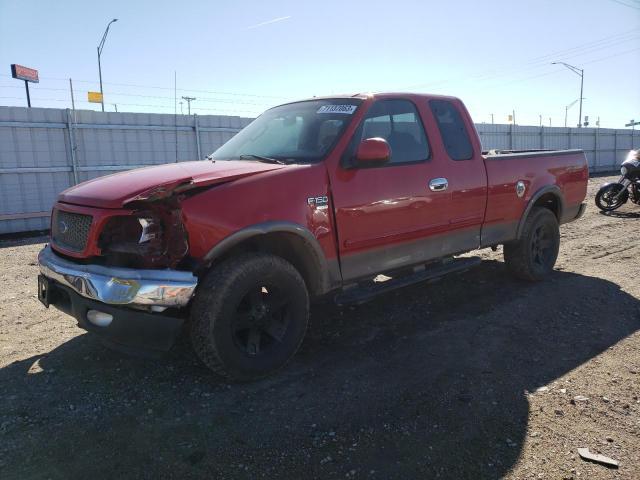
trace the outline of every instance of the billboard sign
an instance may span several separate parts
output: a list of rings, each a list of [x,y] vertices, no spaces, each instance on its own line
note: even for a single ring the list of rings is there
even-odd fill
[[[15,64],[11,64],[11,72],[13,78],[23,80],[28,82],[39,83],[38,70],[26,67],[21,65]]]

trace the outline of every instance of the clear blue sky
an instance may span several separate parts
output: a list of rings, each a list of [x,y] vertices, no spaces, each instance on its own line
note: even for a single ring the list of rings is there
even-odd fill
[[[492,112],[496,123],[506,123],[506,116],[515,108],[517,124],[537,125],[541,114],[545,125],[563,125],[565,106],[579,97],[579,76],[550,61],[564,61],[585,69],[584,113],[593,121],[600,115],[602,127],[621,127],[632,118],[640,121],[640,0],[474,0],[316,1],[285,0],[273,1],[92,1],[0,0],[0,105],[25,105],[23,83],[10,78],[11,62],[39,69],[42,82],[31,87],[33,106],[70,107],[68,77],[73,78],[78,108],[99,109],[99,105],[86,103],[86,90],[98,90],[96,47],[110,18],[120,19],[111,28],[102,57],[105,98],[109,112],[118,104],[118,110],[173,113],[173,71],[177,71],[178,98],[185,95],[197,97],[191,109],[199,114],[235,114],[252,117],[271,105],[298,98],[335,93],[373,91],[412,91],[451,94],[463,98],[476,122],[490,122]],[[577,124],[577,104],[569,110],[569,126]]]

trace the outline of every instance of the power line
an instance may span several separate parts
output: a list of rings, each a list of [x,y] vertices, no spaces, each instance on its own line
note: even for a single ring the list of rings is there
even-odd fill
[[[592,60],[585,62],[582,63],[582,65],[585,65],[598,62],[601,61],[607,60],[611,58],[613,58],[635,52],[640,50],[640,48],[636,48],[628,50],[621,52],[620,52],[614,55],[610,55],[605,57],[601,57],[597,59]]]
[[[640,34],[640,29],[634,28],[617,34],[586,42],[577,46],[566,49],[562,49],[558,51],[551,52],[547,54],[532,58],[531,60],[534,61],[544,60],[545,61],[549,58],[572,52],[572,51],[586,48],[590,48],[602,44],[620,40],[630,35],[634,36]]]
[[[199,101],[214,103],[223,103],[247,105],[266,106],[271,106],[275,104],[272,102],[267,103],[257,102],[249,102],[240,100],[208,97],[198,97]],[[159,99],[173,99],[173,96],[148,95],[117,92],[109,92],[110,97],[116,96],[133,97]],[[36,90],[59,91],[68,91],[68,88],[61,88],[39,87]],[[22,86],[10,85],[0,85],[0,88],[22,89]]]
[[[571,59],[585,55],[587,55],[616,46],[621,44],[640,39],[640,35],[634,34],[627,38],[617,39],[613,39],[597,44],[592,44],[587,46],[577,47],[556,53],[546,55],[538,58],[538,60],[529,62],[524,64],[525,67],[531,65],[528,70],[539,68],[543,66],[547,66],[550,60],[565,59]]]
[[[520,68],[517,70],[522,71],[529,71],[536,70],[543,67],[547,67],[551,60],[571,60],[584,55],[588,55],[603,50],[608,49],[616,45],[617,45],[638,39],[638,36],[633,36],[629,38],[619,39],[610,39],[603,42],[601,40],[598,44],[591,42],[580,47],[576,47],[539,57],[539,60],[524,65],[531,65],[530,67]],[[581,63],[585,63],[584,59]]]
[[[635,36],[640,33],[640,29],[636,28],[576,46],[535,57],[524,63],[513,66],[505,71],[499,63],[495,67],[502,68],[501,72],[496,74],[494,69],[470,76],[451,78],[423,84],[416,84],[398,88],[402,90],[417,88],[423,88],[446,84],[460,80],[472,78],[476,81],[484,81],[500,77],[508,76],[514,71],[522,72],[528,70],[535,70],[547,66],[548,62],[550,58],[557,58],[568,59],[585,54],[592,53],[605,48],[609,48],[614,45],[627,42],[636,39]]]
[[[565,60],[570,60],[581,56],[598,52],[601,50],[610,48],[612,46],[627,42],[632,40],[636,40],[636,38],[631,38],[611,44],[603,45],[596,48],[591,48],[590,50],[581,52],[576,52],[570,55],[559,55],[556,57],[550,55],[544,60],[536,62],[530,66],[525,66],[530,64],[525,64],[521,67],[513,67],[504,72],[491,75],[486,74],[482,76],[482,74],[470,77],[480,82],[494,79],[511,75],[516,71],[521,72],[535,71],[548,66],[551,59],[555,59],[559,58]],[[579,63],[585,63],[583,60]]]
[[[547,72],[514,80],[509,82],[503,83],[497,85],[493,85],[472,90],[473,92],[500,87],[517,83],[524,81],[542,77],[562,73],[562,70],[556,70]],[[611,55],[588,61],[589,62],[583,62],[582,65],[586,65],[603,61],[616,57],[628,54],[640,50],[640,48],[635,48],[619,53],[615,55]]]
[[[70,90],[67,88],[60,88],[42,87],[38,86],[37,90],[58,91],[64,91],[66,92]],[[22,86],[10,85],[0,85],[0,88],[16,88],[20,89],[24,88]]]
[[[640,10],[640,6],[638,5],[630,5],[620,0],[609,0],[611,1],[619,4],[633,9]],[[630,1],[632,0],[628,0]]]
[[[552,57],[566,59],[588,54],[636,39],[635,35],[640,32],[639,28],[630,30],[562,50],[536,57],[518,67],[514,66],[506,71],[495,73],[495,70],[464,78],[473,78],[477,81],[483,82],[511,75],[516,68],[519,72],[536,70],[547,66],[547,59]],[[284,99],[289,97],[263,95],[183,88],[178,90],[188,93],[192,92],[209,93],[217,95],[224,95],[268,99]],[[273,105],[273,102],[263,103],[229,98],[197,97],[200,101],[208,103],[222,103],[259,106],[263,107]],[[105,83],[105,85],[120,86],[130,88],[154,89],[170,91],[174,88],[147,85],[122,83]],[[109,92],[110,96],[136,97],[145,98],[168,99],[168,96],[152,95],[118,92]],[[448,83],[459,80],[461,77],[422,84],[399,88],[401,89],[420,88]],[[66,89],[40,86],[37,90],[66,91]],[[43,79],[67,81],[68,79],[53,77],[40,77]],[[96,84],[94,81],[82,80],[74,80],[78,83]],[[9,77],[11,76],[0,73],[0,77]],[[15,86],[7,86],[4,88],[20,88]],[[543,74],[534,77],[547,75]]]
[[[613,46],[636,40],[640,30],[638,28],[587,42],[576,46],[535,57],[524,63],[520,67],[514,66],[498,73],[494,70],[474,76],[464,78],[472,78],[476,81],[485,82],[511,75],[515,71],[519,72],[534,71],[548,66],[548,59],[552,57],[563,59],[569,59],[579,56],[589,55],[604,49],[609,49]],[[177,89],[187,93],[196,92],[211,93],[217,95],[232,95],[239,98],[198,97],[199,103],[240,105],[262,107],[253,109],[235,109],[194,107],[194,111],[236,112],[249,112],[253,114],[261,112],[267,106],[272,106],[275,102],[246,101],[248,97],[255,99],[282,99],[291,97],[285,97],[204,90],[183,89]],[[115,91],[108,94],[115,97],[143,98],[165,100],[174,98],[169,96],[157,95],[148,95]],[[555,71],[546,71],[541,73],[496,85],[489,85],[480,89],[494,88],[559,73]],[[120,83],[104,83],[110,85],[131,88],[155,89],[170,91],[174,88],[147,85]],[[639,49],[631,49],[613,55],[579,62],[583,65],[594,63],[630,53]],[[161,104],[117,102],[120,106],[151,107],[161,109],[170,108]],[[454,82],[462,77],[457,79],[450,79],[409,87],[413,88]],[[59,88],[39,86],[37,90],[56,92],[69,91],[65,88]],[[68,98],[64,100],[41,97],[38,99],[60,102],[69,102]],[[77,82],[95,85],[96,82],[84,80],[74,80]],[[61,79],[54,77],[40,77],[43,79],[68,81],[68,79]],[[0,85],[0,88],[22,88],[14,85]],[[22,100],[21,97],[1,97]],[[10,77],[10,75],[0,74],[0,77]],[[78,103],[90,103],[85,100]]]
[[[256,110],[227,109],[196,107],[192,110],[197,111],[228,112],[241,112],[255,114],[261,111]],[[173,105],[161,104],[149,104],[127,103],[118,102],[119,107],[120,106],[151,107],[161,109],[174,109]],[[62,99],[42,97],[37,97],[38,100],[68,103],[69,99]],[[0,99],[5,99],[24,100],[23,97],[9,96],[0,96]],[[76,103],[95,105],[93,102],[76,100]]]
[[[263,95],[233,92],[229,92],[181,88],[176,91],[184,92],[207,93],[221,95],[237,96],[261,98],[284,99],[290,98],[291,97],[281,96]],[[103,85],[119,86],[135,88],[156,89],[170,91],[175,90],[171,87],[165,87],[150,85],[104,82]],[[40,79],[43,80],[68,81],[68,78],[50,77],[42,77],[41,75]],[[86,83],[96,85],[95,81],[74,79],[74,82],[81,83]],[[6,74],[0,74],[1,77],[11,78],[11,76]]]
[[[476,91],[500,87],[533,79],[560,73],[560,71],[549,71],[543,73],[518,79],[508,82],[496,85],[487,86],[473,91]],[[232,109],[210,108],[199,107],[193,109],[199,111],[228,112],[240,112],[253,114],[260,113],[262,109]],[[583,62],[582,65],[590,64],[606,60],[638,51],[640,48],[635,48],[604,57]],[[119,102],[120,105],[139,107],[148,107],[162,109],[173,108],[169,105],[152,104],[126,103]],[[60,102],[68,102],[68,99],[63,99],[43,97],[36,97],[40,100]],[[127,95],[154,98],[164,98],[168,99],[171,97],[149,96],[130,94]],[[8,96],[0,96],[3,99],[9,99],[22,100],[22,97]],[[81,100],[77,103],[92,104],[91,102]],[[67,89],[50,89],[60,91]],[[8,86],[12,88],[15,86]]]

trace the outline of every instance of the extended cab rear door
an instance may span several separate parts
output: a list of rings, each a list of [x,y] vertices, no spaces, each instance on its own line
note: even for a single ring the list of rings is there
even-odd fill
[[[437,178],[443,170],[433,158],[418,106],[409,99],[378,99],[369,108],[355,132],[337,168],[330,172],[332,193],[336,219],[342,276],[345,281],[414,264],[446,253],[447,247],[443,242],[424,242],[446,232],[449,225],[450,191],[429,189],[430,180]],[[380,136],[389,142],[392,152],[390,161],[381,165],[367,166],[355,162],[355,152],[361,140]]]
[[[487,176],[478,136],[469,114],[460,100],[449,97],[424,100],[426,124],[433,140],[433,156],[440,169],[438,174],[447,180],[447,188],[451,196],[448,208],[449,232],[453,242],[455,238],[455,253],[472,250],[479,247],[481,230],[485,215],[487,196]]]

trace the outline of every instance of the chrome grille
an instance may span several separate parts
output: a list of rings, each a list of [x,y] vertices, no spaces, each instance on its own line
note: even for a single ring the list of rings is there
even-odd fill
[[[66,249],[79,252],[85,250],[92,222],[92,216],[74,213],[54,209],[52,223],[52,239],[54,243]]]

